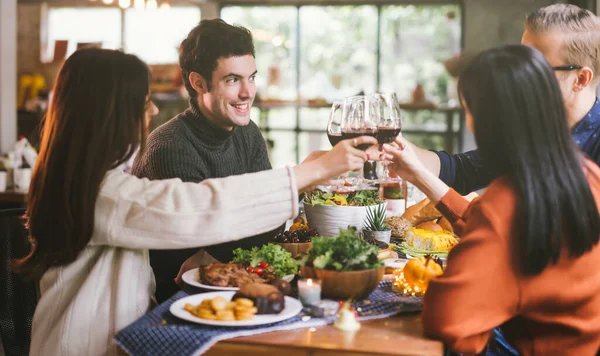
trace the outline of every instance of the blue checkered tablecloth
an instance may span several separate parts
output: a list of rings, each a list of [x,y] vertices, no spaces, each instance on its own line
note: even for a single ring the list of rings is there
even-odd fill
[[[170,305],[177,300],[190,294],[181,291],[118,333],[115,340],[120,347],[131,355],[200,355],[205,352],[213,345],[219,341],[240,336],[248,336],[267,332],[320,326],[334,322],[335,317],[317,318],[309,316],[305,309],[295,317],[277,323],[247,327],[221,327],[196,324],[175,318],[169,311]],[[421,309],[421,298],[402,296],[392,291],[391,281],[382,281],[377,289],[367,299],[351,303],[358,312],[360,320],[383,318],[403,312],[413,312]]]

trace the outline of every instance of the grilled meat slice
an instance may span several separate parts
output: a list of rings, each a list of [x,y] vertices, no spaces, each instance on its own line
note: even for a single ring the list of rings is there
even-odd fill
[[[265,283],[264,279],[257,275],[252,273],[248,273],[241,264],[233,264],[213,263],[206,266],[201,267],[199,271],[200,276],[199,280],[204,284],[222,287],[237,287],[243,284],[250,283]]]

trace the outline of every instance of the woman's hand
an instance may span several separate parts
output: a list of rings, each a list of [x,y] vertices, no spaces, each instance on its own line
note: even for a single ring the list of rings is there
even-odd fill
[[[448,191],[449,187],[430,171],[426,168],[413,148],[400,134],[393,143],[384,145],[384,149],[387,155],[386,159],[390,161],[389,168],[394,171],[402,178],[414,184],[420,190],[436,205]]]
[[[325,150],[315,150],[311,152],[310,152],[308,156],[301,162],[303,163],[313,161],[321,157],[329,151]]]
[[[394,142],[390,144],[384,144],[384,150],[387,155],[386,159],[389,160],[388,167],[390,170],[395,172],[403,179],[413,183],[417,180],[420,175],[427,171],[427,169],[411,145],[400,134],[396,138]]]
[[[370,158],[368,152],[355,148],[358,146],[367,144],[376,145],[378,141],[374,138],[369,136],[362,136],[357,138],[342,140],[337,144],[328,152],[322,155],[317,161],[329,168],[328,176],[327,179],[333,176],[339,175],[348,171],[353,171],[362,169],[364,162]]]
[[[294,167],[294,171],[299,192],[303,192],[318,184],[325,182],[332,177],[342,174],[346,172],[361,169],[365,161],[369,158],[366,152],[355,147],[362,145],[373,145],[377,144],[377,140],[373,137],[367,136],[362,136],[356,138],[343,140],[334,146],[331,150],[324,153],[321,152],[317,155],[313,155],[312,160],[306,160],[300,164]]]

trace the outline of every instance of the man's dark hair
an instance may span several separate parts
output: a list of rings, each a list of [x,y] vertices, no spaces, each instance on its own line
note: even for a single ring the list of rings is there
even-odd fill
[[[599,242],[600,220],[598,210],[583,168],[583,157],[570,134],[562,95],[554,72],[542,54],[534,48],[520,45],[510,45],[484,51],[472,60],[459,79],[459,91],[461,98],[473,116],[475,139],[484,164],[494,168],[496,176],[506,176],[514,185],[517,192],[519,210],[515,214],[517,221],[514,242],[523,273],[527,275],[538,275],[549,265],[556,264],[565,246],[571,257],[578,257],[590,250]]]
[[[182,75],[184,83],[190,97],[196,97],[197,93],[192,87],[189,81],[189,74],[195,72],[201,75],[207,81],[209,89],[213,71],[216,69],[219,57],[230,58],[228,57],[250,55],[255,56],[255,49],[253,43],[252,36],[249,30],[243,27],[230,25],[220,19],[213,19],[211,20],[202,20],[199,25],[192,29],[186,38],[181,44],[179,51],[179,64],[182,70]]]

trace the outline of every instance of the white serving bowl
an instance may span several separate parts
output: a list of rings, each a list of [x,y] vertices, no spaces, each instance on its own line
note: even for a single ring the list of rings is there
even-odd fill
[[[311,229],[316,229],[320,236],[337,236],[339,233],[339,229],[347,229],[349,225],[356,227],[358,231],[362,230],[366,222],[367,209],[376,209],[379,205],[367,206],[310,205],[305,203],[304,206],[307,222]],[[386,205],[385,201],[381,205]]]

